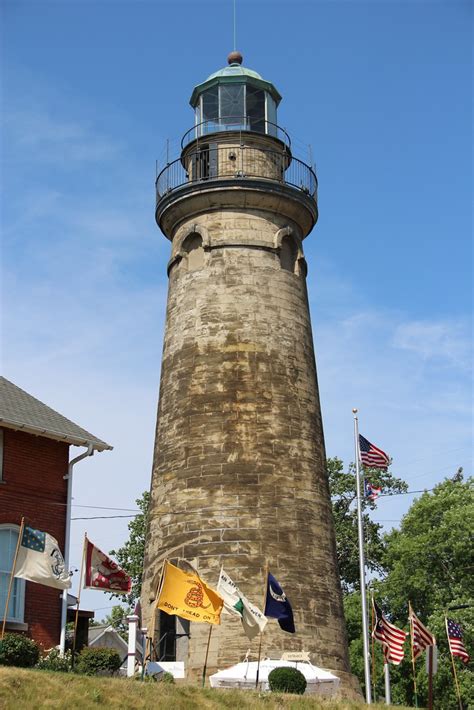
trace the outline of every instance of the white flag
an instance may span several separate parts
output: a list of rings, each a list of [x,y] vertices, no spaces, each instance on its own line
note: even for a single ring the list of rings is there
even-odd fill
[[[224,610],[233,615],[240,618],[246,636],[251,640],[257,636],[266,626],[267,620],[263,613],[245,597],[237,586],[224,571],[222,567],[217,587],[217,591],[224,600]]]
[[[65,563],[56,540],[47,533],[25,526],[23,532],[15,567],[14,575],[33,582],[60,589],[67,589],[71,587],[71,577],[65,569]]]

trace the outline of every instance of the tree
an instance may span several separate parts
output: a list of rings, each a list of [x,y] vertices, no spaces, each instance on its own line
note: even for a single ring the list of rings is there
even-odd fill
[[[421,620],[437,638],[439,653],[439,669],[434,679],[435,706],[447,710],[457,710],[458,706],[452,677],[451,662],[446,636],[444,617],[445,611],[462,624],[467,649],[474,647],[474,613],[470,575],[472,571],[472,553],[471,532],[474,507],[472,481],[464,482],[459,470],[453,479],[445,481],[415,500],[401,522],[400,529],[391,531],[382,537],[383,556],[380,561],[384,579],[372,582],[376,589],[377,598],[388,618],[401,628],[408,630],[408,599]],[[354,591],[344,595],[344,607],[348,632],[351,669],[364,682],[360,592]],[[397,667],[391,665],[392,699],[396,704],[413,705],[415,701],[410,651],[406,643],[406,659]],[[459,661],[455,659],[465,707],[474,707],[474,689],[473,674]],[[422,656],[416,663],[418,704],[426,703],[428,681]],[[383,697],[383,663],[380,644],[376,644],[376,696]]]
[[[344,472],[343,463],[339,458],[328,458],[327,465],[335,526],[337,555],[342,587],[345,594],[360,588],[357,515],[357,510],[354,504],[356,500],[356,489],[355,466],[351,464],[347,473]],[[385,545],[382,533],[383,526],[371,520],[367,511],[374,510],[375,506],[374,502],[364,497],[362,501],[363,519],[366,547],[366,564],[369,571],[379,574],[383,572],[385,553]],[[407,488],[407,484],[390,473],[376,469],[366,469],[366,477],[373,485],[382,487],[383,494],[387,495],[405,492]]]
[[[129,537],[122,547],[115,550],[110,551],[110,554],[115,556],[119,564],[132,578],[132,587],[131,591],[127,596],[114,594],[110,596],[124,599],[132,608],[140,597],[145,546],[145,541],[148,511],[150,499],[150,493],[146,491],[135,501],[141,512],[135,516],[133,520],[128,524]]]
[[[380,595],[395,620],[407,629],[408,600],[421,620],[436,636],[439,650],[439,670],[434,679],[435,706],[448,710],[454,710],[458,707],[453,683],[450,657],[445,628],[445,613],[460,623],[463,629],[465,647],[472,650],[474,646],[474,606],[472,580],[474,553],[472,526],[474,515],[474,490],[472,477],[465,482],[460,470],[451,478],[437,485],[432,492],[425,492],[414,502],[401,522],[400,528],[385,535],[386,550],[384,564],[388,574],[379,587]],[[412,701],[413,683],[407,681],[410,669],[409,661],[404,661],[394,676],[395,700],[404,704]],[[455,660],[463,700],[467,707],[474,707],[474,674],[462,662]],[[426,702],[427,680],[422,661],[416,663],[419,700]],[[395,682],[399,674],[401,682]]]
[[[127,616],[132,613],[132,609],[129,607],[125,607],[118,605],[113,606],[110,614],[106,616],[102,623],[107,625],[111,625],[122,637],[124,640],[128,640],[128,627]]]

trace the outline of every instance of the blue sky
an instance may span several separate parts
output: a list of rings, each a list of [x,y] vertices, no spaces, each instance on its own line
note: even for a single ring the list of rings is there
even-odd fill
[[[471,472],[471,319],[472,297],[471,206],[471,51],[472,6],[468,1],[274,2],[237,0],[237,44],[247,64],[276,85],[283,97],[277,121],[290,132],[296,151],[304,158],[310,142],[318,171],[320,221],[304,245],[309,267],[308,281],[328,454],[353,460],[351,407],[359,406],[362,433],[394,456],[393,470],[408,481],[412,489],[428,488],[461,466]],[[116,447],[76,466],[74,517],[114,513],[78,507],[85,504],[134,509],[134,499],[149,487],[167,287],[166,268],[170,247],[154,223],[154,161],[162,157],[167,137],[175,158],[180,137],[194,122],[188,102],[193,86],[224,65],[232,44],[232,2],[30,1],[2,1],[2,285],[3,289],[2,370],[9,379]],[[106,551],[125,540],[127,519],[73,521],[72,563],[79,567],[83,531]],[[414,496],[382,500],[374,517],[390,524],[400,518]],[[91,591],[83,596],[86,607],[100,609],[112,605],[107,596]]]

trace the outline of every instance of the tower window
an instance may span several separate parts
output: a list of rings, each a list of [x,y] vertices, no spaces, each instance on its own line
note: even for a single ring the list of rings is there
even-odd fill
[[[293,237],[289,236],[285,236],[282,241],[281,245],[280,254],[280,261],[282,269],[295,273],[295,267],[297,255],[297,246]]]
[[[192,233],[186,237],[181,248],[186,254],[187,271],[194,271],[200,269],[204,266],[204,252],[202,238],[198,233]]]

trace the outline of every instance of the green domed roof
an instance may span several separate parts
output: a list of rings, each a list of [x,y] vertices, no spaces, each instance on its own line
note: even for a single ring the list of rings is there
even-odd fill
[[[244,76],[253,78],[259,80],[263,80],[262,76],[255,71],[248,68],[244,67],[237,63],[234,63],[227,66],[212,74],[208,77],[206,81],[217,78],[221,77],[236,76]]]
[[[212,74],[202,83],[197,85],[194,89],[190,99],[190,103],[193,108],[197,105],[200,94],[207,89],[217,84],[236,83],[247,83],[262,89],[270,94],[274,100],[277,107],[282,98],[275,86],[270,82],[263,79],[260,74],[255,71],[241,65],[242,57],[239,53],[235,53],[237,57],[237,61],[232,61],[234,53],[229,56],[229,65]]]

